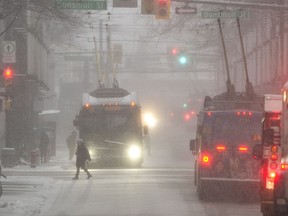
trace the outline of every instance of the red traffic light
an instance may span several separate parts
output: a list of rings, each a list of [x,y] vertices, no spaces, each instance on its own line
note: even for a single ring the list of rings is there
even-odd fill
[[[14,77],[14,73],[12,69],[8,67],[4,69],[3,74],[3,75],[6,80],[11,79]]]
[[[156,0],[156,9],[155,14],[156,19],[169,19],[170,17],[170,0]]]
[[[179,50],[177,48],[173,48],[172,50],[172,54],[175,55],[179,53]]]

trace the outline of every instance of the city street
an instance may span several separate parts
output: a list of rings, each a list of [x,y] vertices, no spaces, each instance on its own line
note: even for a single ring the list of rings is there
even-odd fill
[[[18,166],[14,168],[4,168],[4,172],[9,177],[4,182],[4,193],[0,200],[0,210],[1,216],[12,215],[18,216],[30,215],[48,216],[97,215],[172,215],[186,216],[190,215],[209,216],[229,216],[233,215],[242,216],[261,216],[258,202],[249,202],[233,200],[223,201],[216,199],[209,201],[200,201],[197,196],[196,189],[193,183],[194,172],[193,165],[193,158],[188,147],[187,131],[175,130],[164,138],[170,142],[165,142],[161,136],[155,136],[155,144],[152,149],[152,155],[147,158],[141,169],[128,169],[124,168],[91,170],[93,177],[87,181],[85,173],[81,171],[79,180],[72,180],[75,170],[73,163],[67,162],[66,153],[64,146],[60,148],[57,156],[52,158],[49,164],[43,164],[33,168],[26,166]],[[175,149],[176,133],[180,134],[176,137],[182,137],[177,144],[179,148]],[[156,131],[162,135],[164,131]]]

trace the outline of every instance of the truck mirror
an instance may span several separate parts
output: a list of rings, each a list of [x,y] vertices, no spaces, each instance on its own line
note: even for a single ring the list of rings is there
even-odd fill
[[[254,159],[258,160],[262,158],[263,154],[263,148],[262,144],[257,144],[253,146],[252,155]]]
[[[263,142],[263,144],[268,145],[270,145],[274,143],[274,130],[270,128],[269,129],[265,129],[263,132],[262,138]]]
[[[144,135],[148,135],[148,126],[146,125],[143,126],[143,131]]]
[[[191,150],[194,155],[196,152],[196,140],[195,139],[191,139],[190,142],[190,152]]]

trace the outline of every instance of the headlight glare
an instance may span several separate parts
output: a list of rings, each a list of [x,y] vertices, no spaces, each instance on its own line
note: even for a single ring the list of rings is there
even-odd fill
[[[130,159],[135,160],[139,159],[141,156],[141,154],[142,152],[140,147],[136,145],[133,145],[129,147],[128,150],[128,155]]]

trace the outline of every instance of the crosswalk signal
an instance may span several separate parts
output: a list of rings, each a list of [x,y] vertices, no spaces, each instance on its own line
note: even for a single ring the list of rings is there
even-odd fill
[[[163,19],[161,20],[170,19],[170,0],[156,0],[156,7],[155,5],[156,11],[155,18],[158,19]]]

